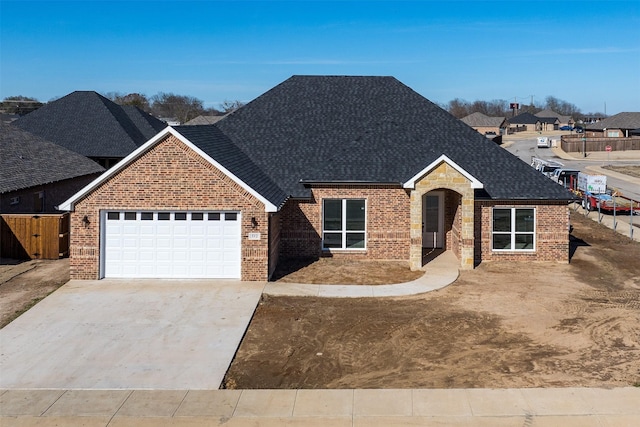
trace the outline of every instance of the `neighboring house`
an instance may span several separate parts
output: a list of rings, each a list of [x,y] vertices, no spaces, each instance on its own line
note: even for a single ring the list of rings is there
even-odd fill
[[[15,126],[89,158],[108,168],[129,154],[168,125],[134,106],[120,106],[93,91],[77,91],[55,101],[49,103],[13,122]]]
[[[539,122],[536,127],[536,131],[547,131],[558,130],[560,125],[560,120],[556,117],[539,117]]]
[[[451,251],[457,256],[464,270],[488,261],[569,261],[569,207],[570,193],[393,77],[319,76],[293,76],[213,125],[167,128],[59,207],[71,211],[71,277],[78,280],[108,277],[201,277],[268,280],[280,259],[330,257],[405,261],[414,269],[422,269],[424,255],[436,247]]]
[[[213,124],[217,122],[225,117],[225,115],[201,115],[185,123],[185,125],[204,125]]]
[[[528,112],[524,112],[513,117],[509,118],[509,129],[515,131],[538,131],[541,126],[541,120],[536,116]]]
[[[636,129],[640,127],[640,112],[622,112],[604,119],[595,123],[586,124],[587,137],[605,137],[624,138],[632,136],[632,132]]]
[[[104,168],[88,158],[45,140],[11,125],[0,125],[0,213],[59,213],[55,207],[70,197],[93,180],[104,171]]]
[[[558,127],[565,126],[574,126],[575,122],[571,116],[564,116],[557,113],[552,110],[543,110],[535,114],[537,117],[544,118],[558,118]]]
[[[465,123],[483,135],[487,135],[492,134],[497,135],[501,135],[505,134],[509,124],[508,120],[504,117],[491,117],[479,112],[475,112],[461,119]]]

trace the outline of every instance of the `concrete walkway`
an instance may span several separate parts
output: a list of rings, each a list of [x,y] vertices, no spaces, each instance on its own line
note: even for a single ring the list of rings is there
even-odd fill
[[[365,285],[331,285],[309,284],[299,284],[276,282],[268,282],[263,292],[268,295],[279,296],[304,296],[337,297],[346,298],[404,296],[419,294],[443,288],[456,280],[459,274],[459,268],[460,262],[452,251],[445,251],[426,264],[424,268],[425,274],[414,281],[396,284],[371,286]]]
[[[373,390],[369,389],[321,390],[165,390],[161,391],[139,390],[6,390],[0,395],[0,426],[107,426],[112,427],[135,426],[298,426],[338,427],[391,426],[473,426],[636,427],[640,424],[640,388],[619,388],[613,389],[579,388],[546,389],[533,388],[529,389],[427,389]]]

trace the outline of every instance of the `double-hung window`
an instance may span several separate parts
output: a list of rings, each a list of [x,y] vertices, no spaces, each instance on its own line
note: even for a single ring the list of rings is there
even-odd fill
[[[366,205],[364,199],[323,199],[323,232],[322,241],[323,249],[365,249],[366,245]]]
[[[531,251],[535,250],[535,208],[493,208],[492,247],[494,251]]]

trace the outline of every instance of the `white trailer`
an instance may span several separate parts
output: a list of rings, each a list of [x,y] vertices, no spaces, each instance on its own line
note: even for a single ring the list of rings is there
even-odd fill
[[[581,192],[588,192],[592,194],[605,194],[607,190],[607,179],[606,175],[594,175],[587,173],[583,172],[579,172],[577,178],[577,189]]]
[[[547,137],[537,137],[537,147],[540,148],[548,148],[551,146],[550,141],[551,140]]]

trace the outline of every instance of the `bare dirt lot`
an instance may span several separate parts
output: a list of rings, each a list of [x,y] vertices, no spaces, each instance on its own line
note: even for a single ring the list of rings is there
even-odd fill
[[[269,297],[261,302],[225,379],[226,388],[476,388],[593,386],[598,387],[640,385],[640,245],[578,214],[573,214],[572,264],[528,263],[486,263],[471,271],[464,271],[455,283],[439,291],[409,298],[335,299],[308,297]]]
[[[21,262],[15,260],[1,259],[0,264],[0,329],[69,280],[69,259],[51,260],[34,260]]]
[[[604,169],[612,170],[612,171],[628,175],[636,178],[640,178],[640,166],[636,166],[632,165],[628,166],[618,166],[606,165],[608,166],[603,166]]]

